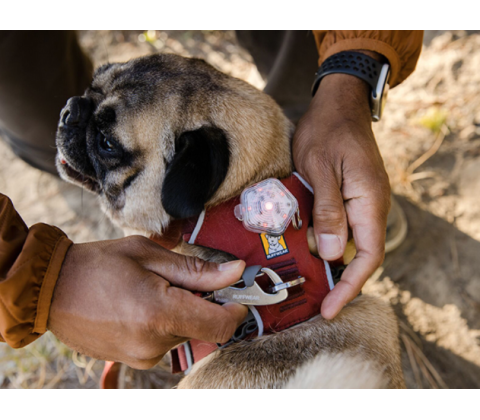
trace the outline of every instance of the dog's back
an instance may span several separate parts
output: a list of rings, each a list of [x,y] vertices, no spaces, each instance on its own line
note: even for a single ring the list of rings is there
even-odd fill
[[[311,387],[328,388],[369,388],[373,387],[400,388],[405,387],[401,365],[398,335],[398,323],[392,308],[375,297],[363,295],[357,298],[343,309],[341,313],[333,320],[326,320],[320,316],[291,328],[275,334],[258,338],[250,342],[242,342],[217,351],[194,365],[192,372],[180,382],[179,388],[307,388]]]
[[[287,383],[284,388],[287,389],[378,389],[387,387],[388,381],[383,373],[382,369],[372,362],[365,362],[360,356],[353,356],[343,353],[335,354],[322,354],[318,356],[312,361],[307,363],[299,368],[294,375]]]

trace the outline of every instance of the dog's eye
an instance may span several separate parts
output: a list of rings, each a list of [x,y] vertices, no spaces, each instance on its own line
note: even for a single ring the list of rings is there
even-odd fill
[[[114,142],[104,135],[103,133],[99,132],[97,135],[97,139],[99,147],[104,150],[108,152],[112,152],[116,150],[116,148]]]

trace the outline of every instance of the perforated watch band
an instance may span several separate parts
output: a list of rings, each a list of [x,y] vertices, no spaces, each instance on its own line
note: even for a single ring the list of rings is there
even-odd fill
[[[352,75],[358,77],[368,83],[372,87],[372,91],[376,89],[377,84],[383,64],[372,58],[364,54],[350,51],[346,51],[332,55],[324,61],[318,70],[312,88],[312,96],[314,96],[323,77],[330,74],[337,73],[342,73]]]

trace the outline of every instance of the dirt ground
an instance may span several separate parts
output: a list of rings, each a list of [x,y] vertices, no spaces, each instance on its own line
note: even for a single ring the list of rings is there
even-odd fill
[[[401,85],[391,91],[383,120],[373,126],[391,180],[392,188],[407,216],[409,227],[407,239],[397,250],[388,255],[384,263],[366,284],[363,292],[376,295],[392,304],[400,320],[404,372],[408,388],[480,388],[480,71],[480,34],[456,31],[427,31],[424,46],[416,72]],[[122,237],[122,232],[111,224],[101,212],[94,197],[49,175],[31,168],[13,155],[4,143],[0,142],[0,191],[10,196],[26,223],[44,222],[57,225],[75,241],[80,242]],[[237,45],[234,32],[198,31],[85,31],[80,33],[81,44],[98,65],[108,61],[121,61],[158,51],[201,57],[224,72],[246,80],[261,89],[265,84],[248,54]],[[28,347],[15,351],[0,344],[0,386],[4,388],[96,388],[103,363],[72,352],[49,333]],[[126,387],[170,387],[177,381],[159,368],[155,372],[138,374],[129,370],[123,372]]]

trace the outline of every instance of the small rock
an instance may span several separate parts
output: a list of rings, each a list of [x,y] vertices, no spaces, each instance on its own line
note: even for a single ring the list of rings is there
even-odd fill
[[[480,127],[476,127],[475,125],[469,125],[462,130],[459,135],[460,139],[465,140],[471,140],[478,136],[477,131]]]

